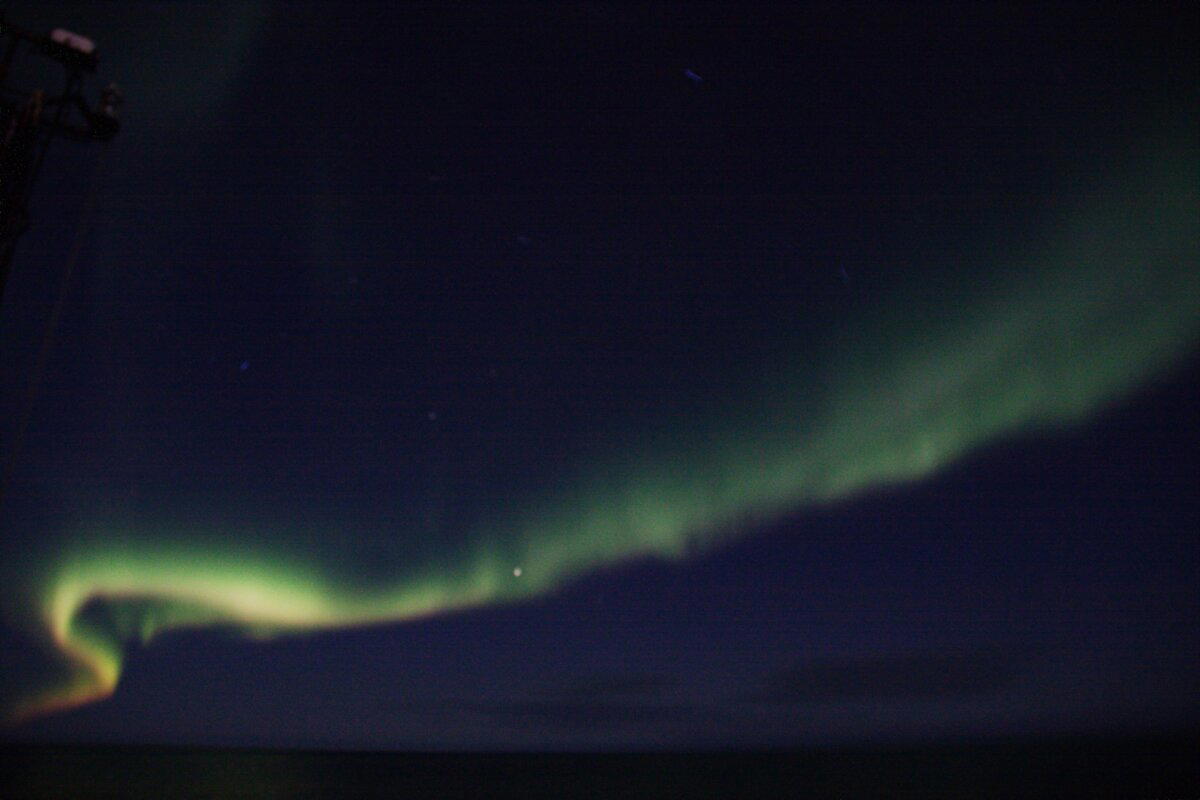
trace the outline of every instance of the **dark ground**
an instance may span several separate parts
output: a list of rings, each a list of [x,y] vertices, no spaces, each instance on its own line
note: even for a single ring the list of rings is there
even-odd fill
[[[594,797],[1021,797],[1180,798],[1200,796],[1200,731],[1121,737],[1068,737],[939,744],[921,747],[820,749],[764,753],[519,754],[314,752],[308,751],[203,749],[154,747],[18,745],[4,748],[0,795],[6,798],[341,797],[487,798]]]

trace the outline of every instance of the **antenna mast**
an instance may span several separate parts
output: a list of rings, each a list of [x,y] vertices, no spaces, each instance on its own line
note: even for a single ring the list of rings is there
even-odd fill
[[[76,141],[109,141],[115,136],[119,128],[117,110],[123,100],[120,91],[114,83],[105,88],[94,106],[88,105],[83,94],[84,74],[95,74],[98,61],[95,45],[90,39],[60,28],[43,35],[28,32],[10,23],[4,13],[0,12],[0,110],[0,305],[10,273],[17,240],[29,226],[28,209],[33,187],[52,139],[57,136]],[[61,92],[53,96],[41,88],[26,91],[8,86],[9,72],[18,50],[24,47],[62,65],[66,74]]]

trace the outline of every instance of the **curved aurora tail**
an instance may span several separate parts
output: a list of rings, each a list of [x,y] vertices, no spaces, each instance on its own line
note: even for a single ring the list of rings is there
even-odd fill
[[[413,572],[389,586],[366,586],[338,578],[328,564],[195,538],[138,537],[105,530],[50,559],[34,579],[38,627],[63,661],[64,679],[10,707],[9,720],[21,720],[102,699],[114,691],[121,673],[123,643],[173,629],[216,625],[256,637],[400,620],[545,593],[586,570],[640,556],[679,557],[797,508],[928,475],[970,450],[1025,428],[1078,422],[1193,351],[1200,331],[1200,161],[1191,135],[1181,147],[1163,148],[1126,179],[1090,193],[1069,213],[1050,243],[1018,264],[996,266],[1000,286],[923,323],[922,341],[900,335],[879,319],[854,343],[827,357],[816,401],[799,369],[779,369],[771,378],[789,391],[762,390],[736,420],[681,421],[669,437],[588,471],[572,486],[473,532],[476,547],[450,563]]]

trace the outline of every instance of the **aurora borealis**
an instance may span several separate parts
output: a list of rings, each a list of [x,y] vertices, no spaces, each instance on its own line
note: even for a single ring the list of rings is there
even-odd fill
[[[219,49],[210,128],[188,107],[178,130],[198,129],[179,174],[201,187],[196,201],[127,152],[94,242],[98,260],[82,287],[70,382],[49,389],[66,444],[28,457],[62,466],[18,511],[52,532],[6,541],[4,612],[37,665],[3,687],[9,730],[119,694],[129,653],[154,647],[163,633],[214,629],[264,643],[305,633],[314,645],[334,630],[388,625],[548,599],[597,571],[652,559],[687,565],[813,509],[843,508],[888,490],[921,484],[995,445],[1082,430],[1194,356],[1200,343],[1200,150],[1193,112],[1174,100],[1142,102],[1139,125],[1099,133],[1087,145],[1011,143],[992,126],[980,151],[1029,171],[997,189],[969,172],[982,156],[933,141],[961,135],[949,121],[904,130],[904,147],[930,140],[927,158],[865,144],[856,159],[833,159],[853,138],[813,111],[821,154],[796,157],[796,183],[757,185],[766,170],[750,157],[722,167],[744,194],[681,202],[687,183],[625,191],[605,172],[581,189],[554,183],[568,199],[609,185],[617,211],[589,198],[542,209],[537,180],[501,171],[476,184],[454,159],[428,165],[439,125],[459,125],[488,141],[540,129],[513,110],[439,111],[429,134],[394,110],[404,148],[358,124],[320,126],[309,142],[256,150],[227,132],[246,125],[246,138],[275,136],[237,116],[274,79],[254,47],[304,50],[304,26],[271,43],[268,4],[239,6]],[[705,79],[682,81],[678,128],[702,139],[693,117],[727,119],[699,102],[739,104],[723,95],[721,60],[685,66]],[[161,120],[145,135],[132,115],[126,148],[145,147],[156,168],[174,164],[173,134]],[[676,154],[672,143],[643,158],[694,171],[721,146]],[[383,189],[362,150],[414,177],[418,189]],[[820,230],[830,243],[781,258],[763,240],[816,241]],[[66,386],[89,386],[87,422],[72,422]],[[654,98],[631,111],[632,142],[659,112]],[[343,118],[359,113],[329,78],[328,103]],[[204,181],[214,151],[246,165]],[[605,164],[609,151],[580,135],[581,162]],[[1075,133],[1106,117],[1090,108],[1060,126]],[[611,145],[649,183],[633,144]],[[152,204],[164,234],[136,227]],[[427,103],[416,78],[396,94]],[[966,177],[930,178],[930,165],[942,165]],[[170,92],[143,80],[144,103]],[[418,76],[442,63],[412,55]],[[128,311],[124,297],[140,297],[145,318]],[[293,89],[320,70],[300,65]],[[663,215],[638,228],[639,208]],[[778,216],[755,214],[777,196]],[[479,252],[504,247],[494,267]]]
[[[814,418],[803,418],[805,388],[795,376],[787,379],[799,397],[770,398],[794,413],[781,424],[735,426],[713,418],[707,446],[679,447],[692,432],[672,432],[635,460],[619,461],[562,492],[474,534],[464,555],[445,567],[415,572],[390,587],[361,587],[332,576],[319,562],[239,551],[234,544],[191,545],[187,539],[117,532],[118,546],[95,544],[59,555],[33,583],[43,632],[58,648],[70,674],[66,682],[17,705],[16,718],[94,701],[116,690],[125,642],[177,628],[222,624],[256,636],[394,621],[549,592],[572,576],[604,564],[651,555],[681,558],[697,543],[728,537],[800,505],[842,500],[881,485],[922,479],[976,446],[1033,426],[1076,423],[1189,352],[1200,332],[1200,269],[1200,197],[1196,153],[1167,151],[1168,158],[1134,165],[1137,174],[1103,188],[1062,222],[1061,241],[1010,272],[1022,276],[993,297],[970,300],[923,343],[865,341],[874,352],[841,352],[829,363],[826,401]]]

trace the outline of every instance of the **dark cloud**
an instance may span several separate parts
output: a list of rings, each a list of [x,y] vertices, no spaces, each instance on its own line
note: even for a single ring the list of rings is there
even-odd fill
[[[540,697],[465,703],[464,709],[497,721],[521,723],[527,721],[563,728],[584,729],[595,727],[623,727],[651,725],[695,716],[700,711],[692,703],[677,696],[678,683],[674,679],[655,675],[600,674],[586,677],[549,690]]]
[[[766,676],[760,689],[745,698],[755,702],[780,704],[861,701],[926,700],[961,697],[995,692],[1010,684],[1027,663],[1029,654],[1021,651],[1006,651],[998,649],[952,653],[924,653],[807,660],[781,669]]]
[[[581,700],[598,701],[616,701],[636,699],[644,701],[651,698],[657,698],[677,686],[677,682],[664,676],[642,675],[610,675],[608,676],[593,676],[565,688],[563,695]]]
[[[600,727],[639,727],[690,718],[696,715],[698,709],[685,705],[667,705],[603,702],[578,702],[547,700],[530,700],[506,702],[470,704],[466,709],[494,721],[545,724],[560,728],[585,729]]]

